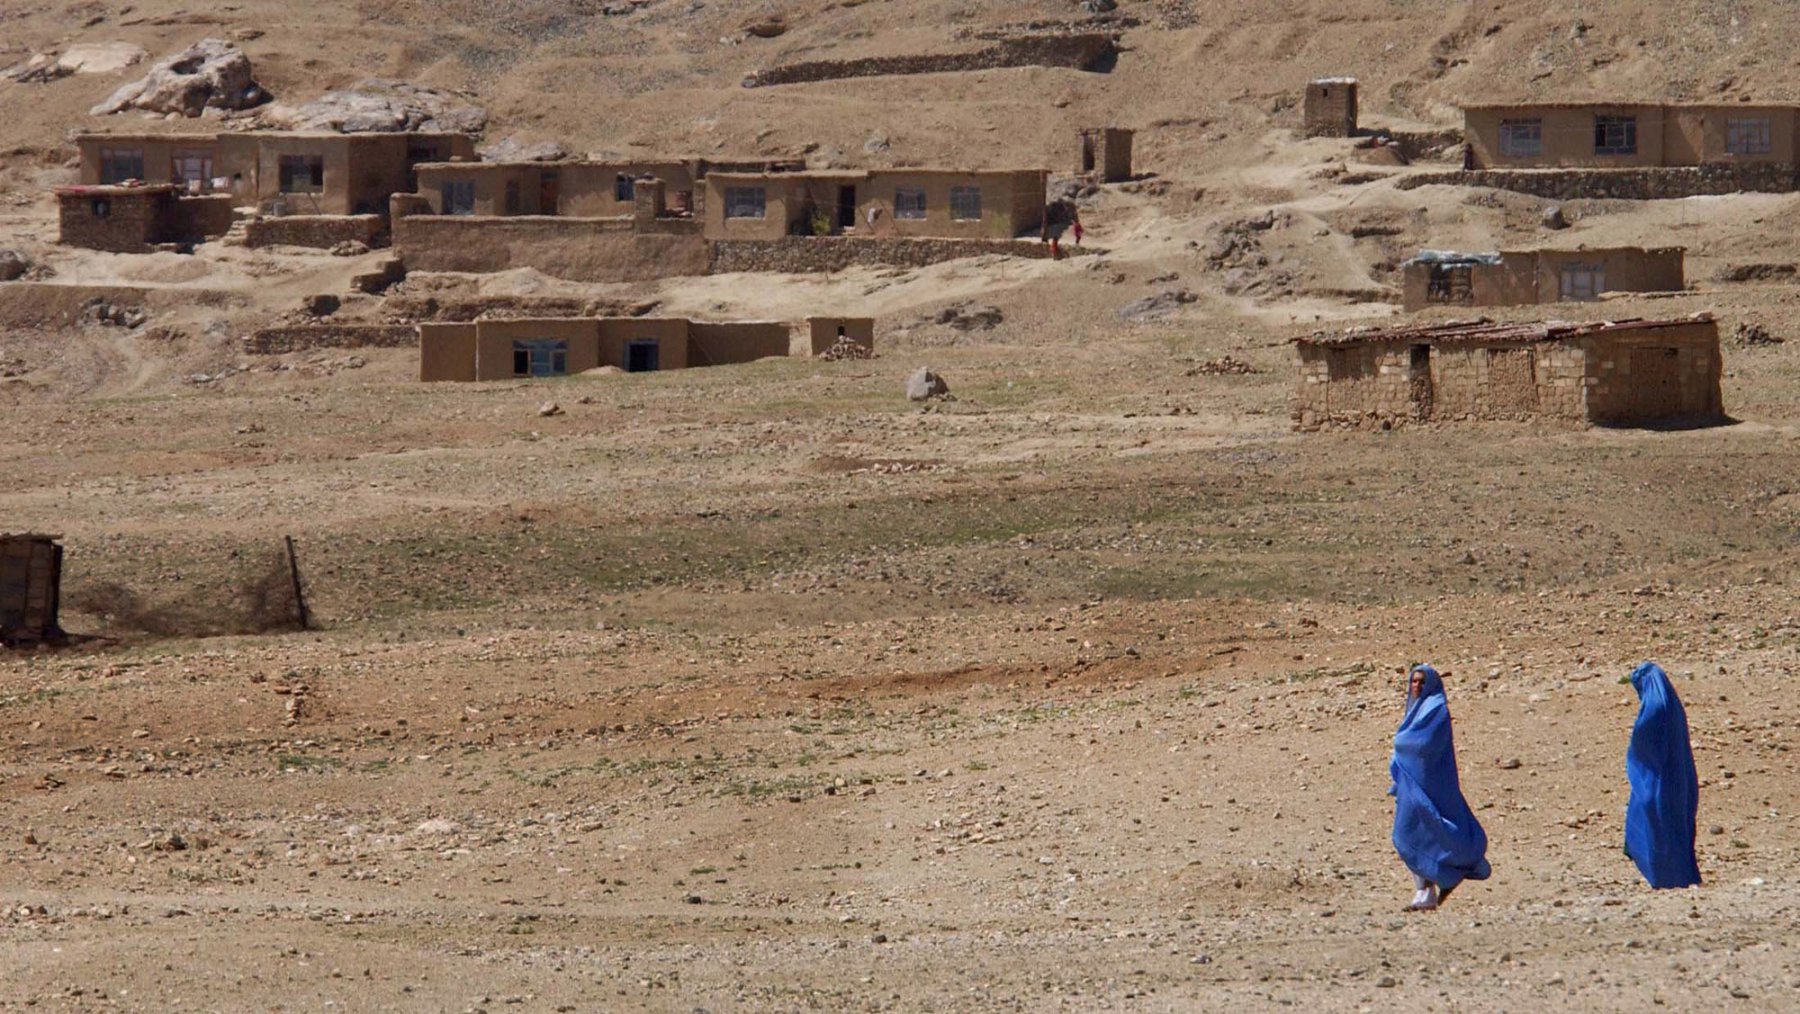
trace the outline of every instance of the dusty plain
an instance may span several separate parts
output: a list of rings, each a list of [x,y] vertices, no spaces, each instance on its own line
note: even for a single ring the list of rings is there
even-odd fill
[[[394,293],[655,299],[664,312],[784,318],[835,308],[878,315],[877,357],[525,383],[421,385],[407,349],[243,355],[240,335],[367,266],[358,258],[226,248],[131,257],[60,250],[43,186],[70,177],[62,136],[117,80],[0,86],[0,238],[51,272],[0,287],[0,527],[65,536],[70,650],[0,656],[0,1010],[602,1010],[1791,1009],[1800,990],[1800,865],[1793,681],[1800,672],[1800,332],[1792,283],[1715,281],[1722,266],[1800,260],[1796,195],[1565,204],[1573,229],[1541,232],[1543,200],[1447,187],[1394,188],[1408,167],[1364,165],[1345,141],[1295,139],[1292,95],[1315,72],[1363,75],[1366,122],[1454,126],[1447,102],[1501,91],[1800,97],[1779,4],[1630,3],[1598,27],[1547,4],[1340,4],[1251,4],[1224,20],[1201,4],[1121,2],[1143,20],[1111,75],[1031,69],[745,91],[737,78],[776,59],[931,50],[956,28],[1071,16],[1072,4],[794,3],[778,40],[733,35],[760,7],[663,1],[611,18],[580,4],[255,3],[192,12],[159,2],[9,5],[0,15],[8,59],[73,40],[130,40],[160,55],[208,33],[240,38],[277,95],[304,94],[376,72],[469,89],[508,134],[597,150],[797,153],[814,141],[860,165],[872,130],[898,159],[1065,167],[1069,127],[1116,118],[1139,128],[1139,181],[1083,198],[1093,256],[791,277],[719,276],[640,286],[577,286],[531,274],[411,278]],[[1686,244],[1690,292],[1549,309],[1557,317],[1717,314],[1723,335],[1754,323],[1786,343],[1726,346],[1726,427],[1665,432],[1490,423],[1300,436],[1287,421],[1295,333],[1396,315],[1395,263],[1414,249],[1584,243]],[[1387,751],[1408,661],[1446,671],[1466,790],[1492,837],[1493,880],[1465,886],[1435,915],[1403,915],[1411,885],[1388,844]],[[1621,677],[1645,657],[1664,663],[1687,702],[1702,783],[1700,890],[1651,893],[1622,854],[1623,754],[1636,700]],[[317,631],[254,631],[244,600],[286,535],[295,537]],[[152,320],[136,331],[80,319],[86,285],[140,290]],[[955,400],[908,404],[899,384],[919,364],[944,374]],[[999,308],[999,325],[965,332],[932,322],[939,309],[973,302]],[[1159,319],[1120,319],[1128,302],[1177,288],[1194,297]],[[1229,264],[1208,256],[1222,234],[1252,237]],[[385,320],[382,299],[347,300],[346,317]]]

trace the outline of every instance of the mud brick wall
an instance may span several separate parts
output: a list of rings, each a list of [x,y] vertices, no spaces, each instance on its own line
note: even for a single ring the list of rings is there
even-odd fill
[[[374,247],[385,234],[386,224],[383,216],[370,214],[349,216],[301,215],[267,218],[247,223],[245,235],[245,245],[253,248],[273,246],[294,246],[327,249],[347,241],[357,241]]]
[[[974,71],[995,68],[1026,66],[1068,67],[1084,71],[1107,72],[1118,55],[1118,37],[1104,32],[1062,35],[1040,35],[1006,39],[993,46],[972,52],[838,60],[807,61],[755,71],[745,78],[742,86],[749,88],[860,77]]]
[[[409,271],[430,271],[488,273],[526,266],[566,280],[589,282],[627,282],[707,273],[707,246],[691,225],[671,234],[636,234],[631,218],[583,219],[552,217],[511,218],[497,217],[411,215],[394,221],[395,248]]]
[[[1295,429],[1311,431],[1329,428],[1391,428],[1424,421],[1513,420],[1544,418],[1579,425],[1587,420],[1588,356],[1580,344],[1542,343],[1527,346],[1439,345],[1432,348],[1428,385],[1411,368],[1411,346],[1402,342],[1338,347],[1298,346],[1299,376],[1289,409]]]
[[[326,348],[392,348],[413,347],[417,341],[417,329],[412,325],[298,325],[257,330],[244,340],[244,349],[247,354],[272,355]]]
[[[1748,192],[1784,193],[1800,189],[1800,171],[1790,163],[1750,163],[1678,167],[1652,167],[1629,169],[1472,170],[1408,175],[1395,182],[1400,190],[1435,184],[1503,189],[1555,200],[1598,199],[1654,200]]]
[[[921,267],[950,260],[993,254],[1042,259],[1050,255],[1048,244],[1032,241],[921,239],[865,239],[850,237],[786,237],[772,240],[727,240],[711,242],[709,273],[754,272],[776,272],[797,273],[836,271],[859,265]]]

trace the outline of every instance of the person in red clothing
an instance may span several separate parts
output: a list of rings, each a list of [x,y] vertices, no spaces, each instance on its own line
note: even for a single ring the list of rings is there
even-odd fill
[[[1072,227],[1072,231],[1075,243],[1078,247],[1081,245],[1084,232],[1084,228],[1077,213],[1073,220]]]

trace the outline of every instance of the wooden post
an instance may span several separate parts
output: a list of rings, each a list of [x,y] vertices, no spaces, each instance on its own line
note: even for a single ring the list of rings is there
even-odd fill
[[[304,596],[298,565],[294,539],[290,535],[285,537],[285,542],[293,591],[295,597],[297,618],[302,630],[310,629],[310,620]]]

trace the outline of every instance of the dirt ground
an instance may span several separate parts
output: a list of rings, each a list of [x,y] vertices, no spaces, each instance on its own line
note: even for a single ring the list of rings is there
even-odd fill
[[[558,138],[575,149],[727,154],[839,149],[851,163],[1064,164],[1075,124],[1134,124],[1143,179],[1082,197],[1092,254],[1060,261],[981,258],[930,267],[584,287],[524,271],[482,278],[414,275],[385,297],[345,297],[343,319],[390,320],[426,299],[574,297],[722,319],[849,311],[878,317],[877,357],[520,383],[418,384],[415,351],[366,349],[246,356],[239,339],[380,258],[206,245],[193,254],[104,255],[59,248],[44,186],[71,178],[63,134],[117,79],[0,87],[0,245],[23,250],[38,273],[0,288],[0,511],[5,527],[64,536],[66,651],[0,655],[0,1010],[734,1010],[1791,1009],[1800,989],[1800,845],[1791,682],[1800,672],[1800,339],[1789,281],[1719,282],[1721,267],[1800,262],[1800,196],[1749,195],[1651,203],[1570,201],[1565,232],[1540,229],[1544,200],[1394,180],[1442,165],[1374,166],[1345,141],[1295,139],[1297,86],[1314,73],[1362,74],[1366,120],[1445,127],[1456,99],[1542,93],[1791,96],[1776,5],[1631,2],[1577,24],[1561,5],[1255,4],[1230,25],[1185,2],[1122,2],[1141,21],[1112,75],[1034,69],[746,91],[741,74],[777,60],[932,50],[960,31],[1068,14],[1072,4],[790,3],[781,38],[743,37],[746,5],[658,2],[609,18],[583,4],[243,3],[205,12],[151,3],[37,3],[0,11],[0,64],[74,40],[135,40],[158,56],[207,33],[240,39],[284,101],[373,72],[466,88],[496,116],[489,137]],[[1718,316],[1730,426],[1665,432],[1483,423],[1302,436],[1288,426],[1295,334],[1397,316],[1396,264],[1417,249],[1684,243],[1690,290],[1496,316]],[[1445,671],[1466,792],[1489,833],[1494,873],[1428,916],[1402,913],[1412,885],[1390,846],[1386,763],[1409,662]],[[1652,893],[1621,852],[1633,665],[1662,662],[1687,704],[1701,780],[1700,889]],[[316,630],[291,630],[280,592],[282,537],[294,536]],[[944,375],[954,399],[909,404],[901,380],[921,364]],[[95,294],[144,306],[143,327],[111,326],[82,311]],[[1000,323],[959,331],[939,312],[991,304]],[[1120,312],[1159,292],[1184,293],[1161,318]],[[1788,341],[1746,345],[1740,324]]]

